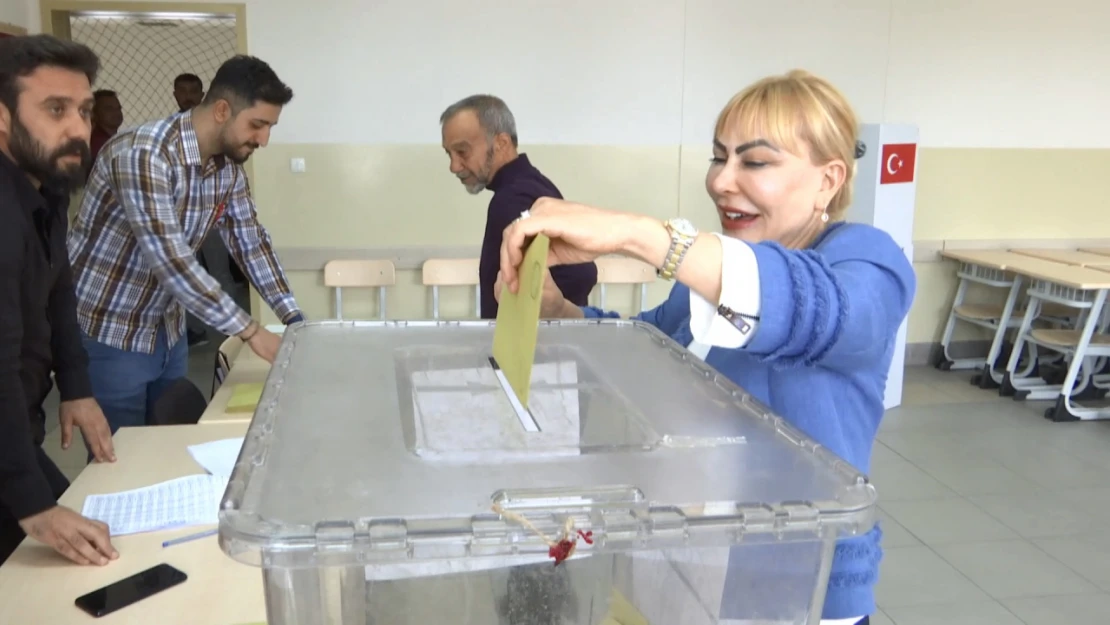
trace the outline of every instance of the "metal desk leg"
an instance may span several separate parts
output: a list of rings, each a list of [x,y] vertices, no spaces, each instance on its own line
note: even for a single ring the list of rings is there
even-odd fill
[[[1038,316],[1041,305],[1040,299],[1030,296],[1022,322],[1015,337],[1014,344],[1000,384],[999,394],[1004,397],[1013,397],[1017,391],[1011,381],[1017,378],[1017,368],[1022,351],[1026,343],[1026,338],[1031,328],[1033,320]],[[1030,342],[1030,348],[1034,347]],[[1030,357],[1033,358],[1032,351]]]
[[[952,339],[958,318],[955,311],[958,306],[962,304],[969,284],[969,279],[960,275],[958,271],[959,283],[941,340],[941,350],[940,357],[933,365],[938,369],[944,371],[948,371],[954,368],[957,361],[948,354],[948,347]]]
[[[1105,410],[1075,406],[1071,402],[1071,397],[1080,369],[1089,358],[1086,355],[1093,335],[1100,322],[1107,295],[1107,289],[1100,289],[1097,294],[1083,325],[1080,337],[1069,365],[1068,370],[1055,406],[1046,410],[1045,417],[1057,422],[1066,421],[1104,419]],[[1091,377],[1092,373],[1088,368],[1086,375]]]
[[[1021,276],[1015,275],[996,330],[994,334],[985,364],[981,372],[972,377],[972,384],[984,389],[999,389],[1004,375],[1004,371],[996,371],[995,366],[1001,351],[1003,341],[1008,330],[1013,311],[1020,293],[1022,282]]]

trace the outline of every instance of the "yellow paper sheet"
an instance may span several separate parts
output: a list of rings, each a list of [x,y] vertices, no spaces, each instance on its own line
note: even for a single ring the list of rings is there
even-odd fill
[[[253,412],[257,406],[260,399],[264,384],[262,383],[245,383],[233,385],[232,394],[227,403],[226,409],[228,413],[240,413]]]
[[[544,281],[549,245],[549,238],[542,234],[535,237],[526,251],[519,270],[520,288],[515,295],[506,289],[502,291],[495,327],[493,343],[493,356],[521,404],[527,408],[532,365],[534,361]]]

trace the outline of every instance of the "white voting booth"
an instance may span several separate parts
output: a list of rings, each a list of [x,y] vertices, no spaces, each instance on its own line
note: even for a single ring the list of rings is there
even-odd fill
[[[846,215],[848,221],[869,224],[889,233],[903,250],[911,263],[913,258],[912,238],[916,187],[916,159],[919,131],[915,124],[863,124],[859,139],[866,153],[857,161],[857,172],[852,203]],[[884,405],[887,409],[900,405],[902,397],[906,341],[906,321],[900,328],[887,383]]]

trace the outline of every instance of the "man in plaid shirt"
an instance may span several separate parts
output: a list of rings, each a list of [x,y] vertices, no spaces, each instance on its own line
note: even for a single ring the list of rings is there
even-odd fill
[[[172,382],[188,373],[188,344],[184,338],[186,309],[221,332],[241,338],[261,357],[272,363],[281,339],[255,322],[198,263],[195,253],[213,227],[217,228],[231,253],[276,315],[286,324],[303,320],[266,230],[261,226],[242,165],[258,147],[266,145],[283,107],[292,99],[292,92],[263,60],[239,55],[221,65],[202,104],[191,111],[114,136],[104,146],[91,171],[85,196],[69,237],[69,251],[74,273],[78,316],[90,362],[89,369],[95,397],[102,406],[113,432],[123,426],[145,425],[155,401]]]

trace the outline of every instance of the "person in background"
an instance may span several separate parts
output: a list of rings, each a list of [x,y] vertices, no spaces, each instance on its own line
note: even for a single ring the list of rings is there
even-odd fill
[[[116,91],[102,89],[94,92],[94,105],[92,115],[92,129],[90,145],[92,160],[95,160],[105,142],[118,132],[124,121],[122,107]]]
[[[197,75],[190,73],[182,73],[175,77],[173,95],[179,107],[178,114],[190,110],[201,103],[204,97],[203,82]],[[208,343],[207,330],[204,323],[194,315],[187,312],[187,344],[191,347],[198,347]],[[199,249],[196,254],[198,261],[206,272],[210,270],[204,249]],[[224,253],[228,253],[225,248]]]
[[[173,85],[174,86],[173,95],[179,107],[179,113],[187,111],[199,105],[203,100],[205,95],[202,81],[197,75],[190,73],[182,73],[175,77]]]
[[[220,237],[213,232],[207,237],[196,255],[202,267],[220,282],[225,291],[234,286],[246,286],[248,280]],[[174,80],[174,97],[179,107],[179,113],[190,110],[200,104],[204,97],[203,81],[196,75],[191,73],[181,73]],[[208,343],[207,326],[194,315],[187,312],[187,339],[189,347],[199,347]]]
[[[443,147],[450,159],[450,170],[471,194],[478,194],[486,188],[494,192],[488,208],[480,261],[480,307],[482,319],[493,319],[497,317],[498,304],[493,291],[498,269],[502,232],[509,223],[541,197],[563,198],[557,187],[531,164],[526,154],[518,152],[518,139],[514,117],[502,99],[489,95],[473,95],[453,104],[444,111],[440,118]],[[593,261],[579,264],[551,268],[555,283],[568,300],[584,306],[597,281],[597,269]]]
[[[194,254],[210,231],[216,227],[237,260],[246,269],[256,289],[284,324],[303,320],[268,233],[259,221],[243,166],[256,149],[266,145],[285,105],[294,95],[263,60],[240,55],[225,62],[219,69],[202,104],[187,112],[145,124],[108,142],[93,167],[88,187],[69,238],[69,255],[75,269],[77,312],[90,358],[92,386],[114,432],[118,427],[145,425],[155,401],[171,383],[187,374],[188,348],[184,338],[186,309],[223,333],[239,337],[264,360],[273,362],[281,338],[258,324],[199,264]]]
[[[70,483],[41,448],[45,434],[45,415],[42,406],[56,379],[60,398],[61,447],[68,448],[76,424],[97,461],[114,462],[114,450],[104,414],[93,397],[86,355],[76,317],[71,269],[66,252],[67,212],[70,194],[84,183],[91,158],[89,144],[94,99],[91,88],[100,67],[96,55],[84,45],[40,35],[0,39],[0,211],[5,227],[0,229],[0,563],[4,562],[28,534],[76,563],[104,565],[119,556],[109,540],[108,527],[56,503]]]
[[[505,230],[501,255],[501,281],[514,294],[519,288],[518,270],[528,238],[543,232],[551,238],[549,264],[583,263],[608,253],[634,256],[657,267],[663,279],[678,280],[665,303],[636,317],[659,328],[820,444],[866,474],[883,407],[884,390],[899,327],[911,306],[917,284],[912,265],[890,235],[871,226],[840,222],[851,201],[858,121],[846,98],[825,80],[799,70],[760,81],[736,95],[718,115],[706,181],[707,194],[717,209],[723,233],[703,234],[682,218],[660,223],[652,218],[544,198]],[[837,542],[821,623],[867,623],[875,608],[874,591],[881,554],[879,525],[866,534]],[[616,315],[570,303],[549,279],[543,291],[542,316],[549,318],[611,317]],[[728,598],[747,593],[729,593],[727,576],[722,617],[745,619],[744,608]],[[729,570],[742,568],[743,548],[730,557]]]

